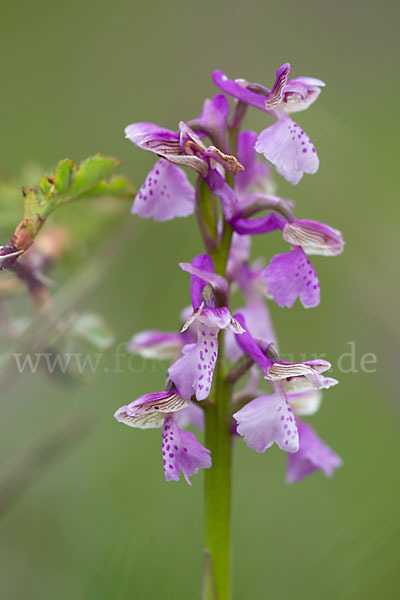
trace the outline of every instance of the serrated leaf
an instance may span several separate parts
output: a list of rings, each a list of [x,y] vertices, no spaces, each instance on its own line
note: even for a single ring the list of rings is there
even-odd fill
[[[92,313],[88,313],[74,317],[72,324],[72,332],[78,337],[86,341],[97,348],[104,351],[109,349],[113,345],[115,338],[114,333],[102,316]]]
[[[102,181],[98,184],[86,192],[77,197],[78,199],[87,198],[100,198],[109,196],[123,198],[133,199],[136,194],[136,190],[131,181],[123,175],[117,175],[112,177],[109,181]]]
[[[68,196],[73,197],[81,195],[100,183],[103,179],[107,179],[121,163],[113,157],[103,156],[98,154],[84,160],[79,166],[74,178],[71,186],[68,191]]]
[[[54,173],[54,184],[56,189],[58,193],[64,193],[68,188],[71,182],[71,177],[73,172],[74,166],[74,162],[69,159],[64,159],[58,163]]]

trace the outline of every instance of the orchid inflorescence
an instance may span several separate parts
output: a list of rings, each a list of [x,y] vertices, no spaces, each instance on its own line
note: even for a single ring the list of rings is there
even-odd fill
[[[300,418],[316,413],[321,403],[321,391],[339,383],[323,374],[332,366],[325,360],[317,359],[294,363],[281,361],[265,298],[272,299],[280,306],[292,307],[298,297],[305,308],[316,307],[320,301],[320,285],[309,255],[333,256],[342,252],[344,243],[340,232],[323,223],[295,218],[293,202],[275,195],[270,166],[256,156],[261,153],[291,184],[297,184],[305,173],[315,173],[320,165],[314,144],[289,114],[308,108],[318,97],[325,83],[310,77],[289,78],[290,66],[287,62],[278,69],[272,89],[240,79],[232,80],[219,70],[213,73],[214,84],[223,92],[205,101],[199,118],[179,123],[179,131],[171,131],[151,123],[134,123],[125,128],[126,137],[140,148],[154,153],[159,157],[139,191],[132,208],[132,214],[160,221],[196,214],[206,252],[178,266],[190,276],[191,308],[182,311],[183,326],[180,332],[145,331],[133,336],[128,350],[141,356],[171,360],[165,390],[141,396],[115,412],[117,420],[132,427],[145,428],[162,427],[162,453],[166,481],[179,480],[181,470],[187,480],[201,468],[211,468],[215,449],[203,447],[185,426],[204,427],[207,411],[220,404],[226,408],[217,417],[233,438],[241,436],[249,448],[263,452],[275,443],[289,455],[286,482],[295,482],[319,468],[329,477],[342,461],[317,435],[311,426]],[[250,262],[251,236],[269,233],[278,229],[290,247],[287,253],[274,255],[266,267]],[[248,106],[254,106],[276,120],[260,133],[241,129]],[[231,315],[229,295],[233,287],[244,293],[244,307]],[[195,171],[197,179],[194,187],[182,167]],[[228,402],[221,400],[221,390],[228,393]],[[232,113],[227,96],[234,99]]]

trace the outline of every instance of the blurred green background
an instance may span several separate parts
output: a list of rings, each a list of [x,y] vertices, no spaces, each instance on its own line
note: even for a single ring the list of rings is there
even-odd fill
[[[168,127],[198,115],[204,98],[215,94],[210,72],[219,67],[232,76],[272,84],[276,67],[290,60],[293,75],[312,75],[328,82],[319,100],[309,111],[295,116],[318,147],[321,165],[317,176],[306,176],[295,189],[276,175],[279,194],[296,200],[298,217],[322,220],[344,231],[346,252],[334,260],[315,258],[323,292],[321,306],[313,310],[272,308],[282,352],[326,353],[341,384],[328,392],[321,410],[311,421],[319,433],[343,458],[344,464],[331,481],[317,474],[295,486],[284,485],[285,455],[275,448],[260,456],[238,441],[235,448],[233,511],[234,598],[345,600],[399,598],[399,427],[398,368],[400,325],[398,314],[399,207],[397,198],[399,121],[396,109],[399,103],[399,3],[363,1],[234,1],[175,2],[84,1],[3,2],[0,29],[1,82],[0,109],[1,128],[0,171],[16,178],[27,163],[33,161],[47,169],[66,156],[78,160],[98,151],[123,159],[123,171],[140,186],[154,159],[124,140],[123,129],[129,122],[150,120]],[[201,578],[202,544],[202,475],[193,478],[193,486],[165,483],[160,463],[160,431],[141,432],[118,425],[112,417],[116,408],[144,392],[162,389],[165,374],[161,366],[122,356],[120,373],[110,352],[93,382],[77,389],[54,384],[40,374],[23,377],[1,402],[0,447],[0,479],[12,470],[15,461],[79,411],[89,411],[95,423],[92,433],[53,463],[0,519],[0,597],[9,600],[72,600],[171,598],[175,600],[197,599]],[[126,342],[134,332],[147,328],[178,329],[180,309],[188,303],[188,276],[177,267],[177,261],[189,261],[202,248],[193,218],[158,224],[132,217],[126,208],[130,239],[117,259],[108,267],[94,292],[80,303],[79,308],[101,311],[116,331],[118,343]],[[356,373],[340,373],[336,367],[339,356],[350,349],[349,342],[355,342]],[[256,239],[254,257],[284,247],[275,235],[273,242]],[[376,373],[363,373],[359,363],[366,352],[377,355]],[[265,115],[251,111],[246,124],[260,131],[265,127]],[[77,264],[67,277],[77,276]]]

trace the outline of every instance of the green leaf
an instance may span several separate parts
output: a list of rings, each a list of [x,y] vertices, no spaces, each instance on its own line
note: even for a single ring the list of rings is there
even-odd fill
[[[78,199],[89,198],[115,197],[133,199],[136,194],[136,190],[131,181],[123,175],[115,175],[108,181],[102,181],[92,188],[77,197]]]
[[[38,184],[40,190],[44,196],[47,196],[50,192],[52,188],[52,181],[46,176],[44,174]]]
[[[71,186],[68,190],[68,197],[74,197],[83,194],[101,182],[101,180],[108,178],[121,163],[113,157],[108,157],[98,154],[84,160],[79,166]]]
[[[54,173],[54,184],[56,189],[58,193],[64,193],[68,188],[71,182],[71,177],[73,172],[74,166],[74,162],[69,159],[64,159],[58,163]]]
[[[109,349],[113,345],[115,338],[114,333],[102,316],[92,313],[88,313],[86,314],[75,316],[72,322],[72,331],[75,335],[99,349],[104,351]]]

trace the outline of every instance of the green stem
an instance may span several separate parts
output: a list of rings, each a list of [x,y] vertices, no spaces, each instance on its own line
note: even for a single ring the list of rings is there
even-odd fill
[[[232,462],[231,407],[232,384],[227,377],[225,363],[224,331],[220,330],[218,356],[215,371],[213,402],[205,408],[205,445],[211,452],[213,466],[205,471],[205,550],[203,591],[202,600],[230,600],[231,596],[231,469]],[[233,231],[231,225],[224,220],[221,239],[217,250],[211,252],[216,273],[225,276]],[[232,127],[229,131],[229,143],[232,154],[236,152],[238,128]],[[228,172],[225,179],[233,187],[235,178]]]
[[[215,379],[215,402],[206,408],[206,426],[205,445],[211,451],[212,459],[212,468],[205,472],[205,566],[203,600],[230,600],[230,537],[231,503],[231,458],[230,401],[231,390],[226,378],[224,363],[224,343],[223,330],[219,336],[219,358],[216,366]]]
[[[206,422],[205,445],[211,451],[212,459],[212,468],[205,471],[205,554],[203,600],[229,600],[231,584],[230,575],[230,561],[231,481],[231,422],[230,411],[231,387],[226,377],[224,343],[224,330],[219,332],[219,341],[218,356],[215,372],[214,402],[206,407]],[[232,229],[228,223],[224,222],[221,240],[218,250],[213,255],[215,269],[218,274],[224,275],[232,237]]]

